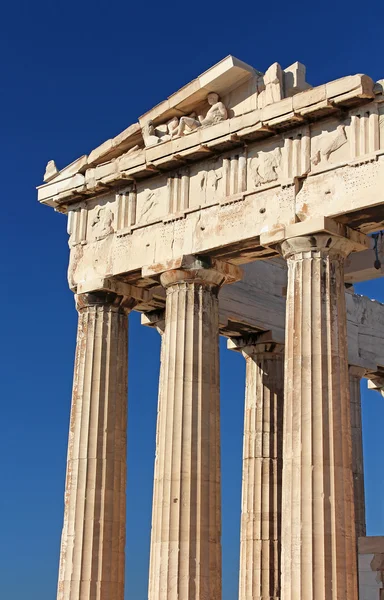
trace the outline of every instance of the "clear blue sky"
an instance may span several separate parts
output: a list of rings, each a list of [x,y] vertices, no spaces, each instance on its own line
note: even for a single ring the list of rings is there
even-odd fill
[[[263,71],[276,60],[284,67],[299,59],[307,66],[307,80],[315,85],[352,73],[366,73],[376,79],[383,78],[382,45],[383,2],[375,1],[366,7],[354,1],[316,4],[305,2],[206,2],[202,3],[158,2],[40,0],[2,4],[0,30],[1,232],[1,292],[2,304],[1,389],[0,599],[9,600],[51,600],[55,597],[60,534],[62,522],[66,448],[77,315],[66,281],[68,253],[65,217],[37,203],[35,188],[41,182],[47,159],[55,159],[59,169],[127,127],[148,109],[230,53]],[[158,333],[141,327],[135,314],[130,327],[129,433],[126,598],[146,599],[159,351]],[[222,423],[224,600],[237,598],[244,369],[243,358],[227,351],[222,342]],[[378,393],[363,392],[368,534],[384,534],[383,436],[384,400]],[[376,282],[358,286],[358,290],[384,302],[384,283]]]

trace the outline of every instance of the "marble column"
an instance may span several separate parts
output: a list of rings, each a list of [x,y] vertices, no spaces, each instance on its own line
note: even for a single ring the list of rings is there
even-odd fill
[[[284,346],[276,343],[256,343],[243,347],[243,354],[246,359],[246,381],[243,448],[242,505],[241,522],[240,549],[239,600],[268,600],[280,598],[281,523],[282,459],[284,376]]]
[[[364,486],[363,444],[362,441],[362,426],[361,403],[361,379],[365,373],[365,369],[350,365],[349,371],[351,410],[352,446],[352,463],[354,490],[355,520],[356,526],[356,537],[366,537],[365,493]]]
[[[78,326],[68,450],[64,521],[62,536],[57,600],[124,600],[125,540],[125,528],[127,393],[127,379],[128,309],[121,298],[114,294],[96,293],[77,296]]]
[[[356,548],[352,464],[350,402],[347,351],[346,314],[344,283],[344,261],[351,248],[347,239],[323,233],[289,239],[282,243],[281,250],[288,263],[288,280],[286,320],[284,419],[282,509],[282,569],[281,600],[357,600]]]
[[[226,270],[216,261],[213,268],[203,268],[200,261],[195,268],[168,271],[161,276],[161,283],[166,289],[166,306],[165,329],[162,339],[160,380],[150,559],[149,600],[221,600],[221,502],[220,479],[220,430],[218,290],[226,278]]]

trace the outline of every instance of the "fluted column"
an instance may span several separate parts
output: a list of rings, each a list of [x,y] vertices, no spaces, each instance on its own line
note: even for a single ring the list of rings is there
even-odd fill
[[[127,358],[128,328],[127,311],[121,298],[113,294],[98,293],[76,296],[76,303],[79,314],[68,449],[64,521],[62,536],[57,600],[124,600],[125,535],[126,441],[127,413]]]
[[[246,382],[243,449],[242,503],[240,545],[239,600],[268,600],[280,598],[281,519],[282,451],[283,421],[284,365],[283,345],[272,343],[255,343],[245,347],[242,352],[246,359]]]
[[[350,365],[349,371],[351,410],[352,446],[352,463],[354,490],[355,520],[356,526],[356,536],[357,538],[366,536],[365,492],[364,487],[363,443],[362,438],[361,392],[361,379],[365,373],[365,369]]]
[[[282,243],[282,252],[288,263],[288,282],[286,320],[284,417],[282,511],[282,600],[357,600],[356,551],[352,464],[350,403],[347,355],[346,312],[344,286],[344,260],[350,249],[349,242],[343,238],[326,234],[315,234],[310,236],[293,238]]]
[[[219,386],[219,344],[218,293],[220,285],[226,281],[225,273],[216,262],[214,267],[175,270],[164,273],[161,277],[162,284],[166,289],[166,307],[165,330],[162,341],[160,380],[151,541],[149,591],[149,600],[221,600],[221,524]]]

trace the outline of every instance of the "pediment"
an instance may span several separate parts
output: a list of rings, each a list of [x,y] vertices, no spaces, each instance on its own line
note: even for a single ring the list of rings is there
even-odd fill
[[[306,82],[304,65],[297,62],[284,69],[278,63],[274,63],[263,73],[232,56],[228,56],[140,117],[137,122],[59,171],[53,161],[48,162],[44,178],[45,184],[39,187],[39,198],[42,202],[56,206],[104,192],[112,186],[147,178],[157,173],[178,168],[184,164],[202,160],[208,154],[227,151],[238,145],[251,143],[315,120],[327,118],[336,113],[340,108],[359,106],[376,96],[381,96],[381,86],[374,89],[374,82],[365,75],[350,76],[313,88]]]
[[[230,55],[206,71],[201,75],[170,96],[168,99],[162,102],[147,112],[139,118],[139,123],[143,127],[151,120],[156,126],[175,116],[179,117],[187,114],[203,103],[209,93],[215,93],[222,97],[229,93],[235,88],[252,79],[257,80],[262,74],[249,65]]]
[[[89,155],[84,155],[63,169],[59,171],[53,161],[49,161],[44,178],[45,183],[58,183],[73,175],[115,159],[125,153],[132,155],[144,148],[168,141],[178,135],[169,135],[169,123],[172,119],[178,124],[180,119],[191,114],[196,115],[196,128],[199,124],[198,118],[203,121],[210,108],[207,99],[210,94],[217,94],[219,100],[225,108],[224,120],[256,110],[261,107],[279,100],[286,96],[309,87],[305,82],[305,67],[298,62],[284,70],[275,62],[264,75],[258,70],[233,56],[229,55],[140,117],[137,123],[131,125],[116,137],[110,139],[91,151]],[[153,136],[145,135],[149,126],[154,128]],[[194,130],[186,125],[182,135],[190,133]]]

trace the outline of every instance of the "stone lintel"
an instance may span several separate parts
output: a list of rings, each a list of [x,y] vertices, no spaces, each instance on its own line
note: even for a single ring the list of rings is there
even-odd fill
[[[169,271],[178,270],[192,271],[196,270],[207,269],[214,270],[223,275],[226,284],[233,283],[242,279],[243,273],[241,268],[233,264],[212,258],[208,256],[184,255],[163,263],[159,263],[148,266],[142,267],[142,277],[160,277],[160,275]]]
[[[384,536],[367,536],[365,537],[360,537],[358,541],[358,546],[359,554],[384,554]]]
[[[284,352],[284,344],[275,341],[272,331],[267,331],[258,333],[246,335],[242,337],[236,337],[228,338],[227,343],[227,349],[245,354],[254,354],[255,352],[282,353]]]
[[[279,245],[284,241],[291,238],[307,236],[313,235],[319,233],[328,233],[334,236],[342,238],[349,242],[353,252],[363,251],[370,248],[371,244],[370,239],[364,234],[354,230],[345,225],[338,222],[328,217],[320,216],[283,227],[261,233],[260,238],[261,245],[266,246],[275,246]]]
[[[375,279],[384,276],[384,263],[378,268],[375,267],[375,261],[376,257],[372,244],[372,248],[356,253],[351,254],[345,261],[344,275],[346,283],[355,283]]]

